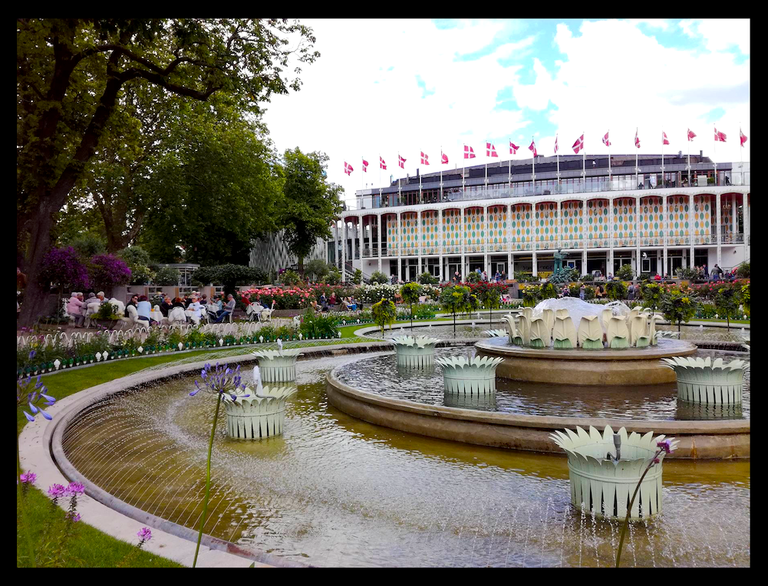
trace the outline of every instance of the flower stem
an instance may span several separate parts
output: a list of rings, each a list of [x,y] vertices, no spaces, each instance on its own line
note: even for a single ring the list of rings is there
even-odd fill
[[[619,568],[621,554],[623,546],[624,539],[628,526],[632,508],[637,495],[644,478],[649,470],[653,467],[655,459],[658,457],[662,450],[659,450],[652,459],[641,476],[636,487],[629,505],[623,525],[618,548],[615,567]]]
[[[210,481],[211,459],[212,451],[219,411],[222,395],[219,393],[217,400],[210,439],[209,442],[207,459],[206,486],[202,516],[193,564],[192,568],[196,567],[197,560],[207,514],[210,492]]]
[[[30,563],[32,567],[36,567],[35,556],[35,552],[31,535],[31,529],[28,521],[27,523],[25,497],[20,477],[22,473],[20,463],[18,432],[17,433],[17,499],[20,507],[22,523],[26,541]]]

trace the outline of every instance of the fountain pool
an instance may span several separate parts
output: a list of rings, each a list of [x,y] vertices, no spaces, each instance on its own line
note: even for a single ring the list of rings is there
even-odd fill
[[[361,360],[357,355],[301,361],[297,364],[297,393],[288,401],[284,435],[260,442],[228,440],[220,424],[213,455],[213,491],[205,533],[284,559],[316,566],[481,567],[612,567],[620,529],[619,524],[596,520],[571,508],[566,457],[559,455],[533,454],[433,439],[376,426],[344,414],[327,402],[324,379],[331,369]],[[63,431],[63,451],[81,478],[147,513],[193,529],[201,514],[206,445],[214,398],[207,396],[188,397],[194,378],[180,376],[114,395],[84,409]],[[750,565],[750,474],[748,461],[674,461],[665,462],[663,512],[657,519],[632,525],[622,558],[623,565],[645,567],[742,567]]]

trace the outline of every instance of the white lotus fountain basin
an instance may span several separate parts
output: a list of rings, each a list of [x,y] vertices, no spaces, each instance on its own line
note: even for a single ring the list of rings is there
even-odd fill
[[[481,357],[477,356],[470,358],[463,356],[451,356],[443,358],[438,358],[434,361],[442,367],[444,382],[444,392],[449,393],[455,393],[467,395],[487,395],[495,392],[495,369],[504,359],[498,358]]]
[[[434,364],[435,348],[440,339],[424,336],[398,336],[391,340],[396,349],[398,366],[413,368],[420,368],[429,367]]]
[[[744,360],[734,360],[726,364],[720,357],[713,361],[710,357],[704,358],[674,357],[661,359],[665,364],[675,372],[677,379],[678,399],[683,401],[715,406],[730,405],[740,405],[742,401],[742,390],[745,370],[748,366]]]
[[[224,402],[227,418],[227,434],[231,439],[254,440],[277,436],[283,434],[286,404],[287,399],[297,391],[297,387],[293,386],[270,387],[266,386],[256,391],[247,388],[243,394],[248,396],[238,396],[233,400],[229,395],[225,395]]]
[[[611,427],[607,424],[602,434],[591,425],[588,433],[578,425],[575,432],[567,428],[564,433],[557,430],[551,435],[553,441],[567,453],[572,505],[594,516],[624,520],[626,516],[633,493],[645,470],[655,456],[660,461],[651,467],[643,478],[639,493],[632,505],[630,519],[637,520],[650,518],[658,514],[662,507],[662,467],[664,452],[657,455],[657,443],[665,439],[664,435],[653,436],[653,431],[641,435],[634,432],[628,436],[624,426],[617,433],[617,440]],[[672,441],[672,448],[676,448],[677,442]],[[621,441],[617,449],[616,442]]]
[[[253,353],[259,360],[259,364],[261,372],[261,377],[264,382],[286,382],[295,380],[296,375],[295,368],[296,361],[301,352],[301,349],[281,349],[279,350],[265,350]]]

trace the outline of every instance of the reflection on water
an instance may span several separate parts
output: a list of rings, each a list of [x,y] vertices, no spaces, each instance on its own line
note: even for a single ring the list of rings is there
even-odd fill
[[[594,386],[572,386],[514,381],[497,377],[495,397],[491,400],[459,402],[461,398],[445,395],[443,389],[442,368],[438,365],[424,369],[405,369],[396,367],[396,355],[391,354],[359,358],[357,362],[346,364],[337,370],[335,376],[343,383],[360,390],[398,399],[433,405],[459,407],[526,415],[616,418],[636,420],[660,420],[693,419],[696,412],[702,412],[702,419],[722,418],[731,419],[749,418],[749,380],[746,376],[741,409],[725,409],[714,411],[681,410],[677,404],[677,387],[675,383],[663,385],[598,387]],[[476,350],[471,346],[455,348],[437,348],[436,356],[474,356]],[[697,351],[697,356],[712,355],[712,351]]]
[[[619,535],[619,524],[591,519],[571,507],[566,458],[558,456],[521,453],[432,439],[378,427],[349,417],[326,404],[323,378],[331,368],[360,356],[299,362],[299,392],[288,401],[284,436],[256,442],[231,441],[218,432],[213,454],[213,485],[207,533],[278,556],[319,566],[422,566],[429,567],[612,566]],[[195,529],[202,510],[206,448],[215,401],[211,395],[188,396],[193,378],[180,378],[107,400],[92,408],[66,431],[64,445],[68,457],[85,476],[121,500],[172,521]],[[626,566],[749,566],[750,486],[749,462],[664,462],[664,510],[657,520],[633,525],[621,559]]]

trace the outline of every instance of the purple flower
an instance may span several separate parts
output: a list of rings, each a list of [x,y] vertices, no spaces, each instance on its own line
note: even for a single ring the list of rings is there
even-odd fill
[[[66,494],[66,489],[63,485],[59,484],[53,484],[48,488],[48,493],[52,498],[56,499]]]
[[[71,522],[75,523],[81,520],[81,516],[80,513],[72,512],[68,512],[66,516]]]
[[[671,440],[667,439],[664,440],[659,442],[657,442],[657,447],[661,449],[666,453],[668,454],[672,452],[673,451],[671,443]]]
[[[35,473],[31,472],[26,472],[28,473],[22,473],[20,476],[20,480],[22,483],[29,484],[34,484],[37,478]]]
[[[149,541],[152,537],[151,531],[148,527],[143,527],[137,534],[137,535],[141,541],[140,545],[147,541]]]
[[[71,495],[82,494],[85,492],[84,486],[81,483],[71,482],[65,489],[66,493]]]

